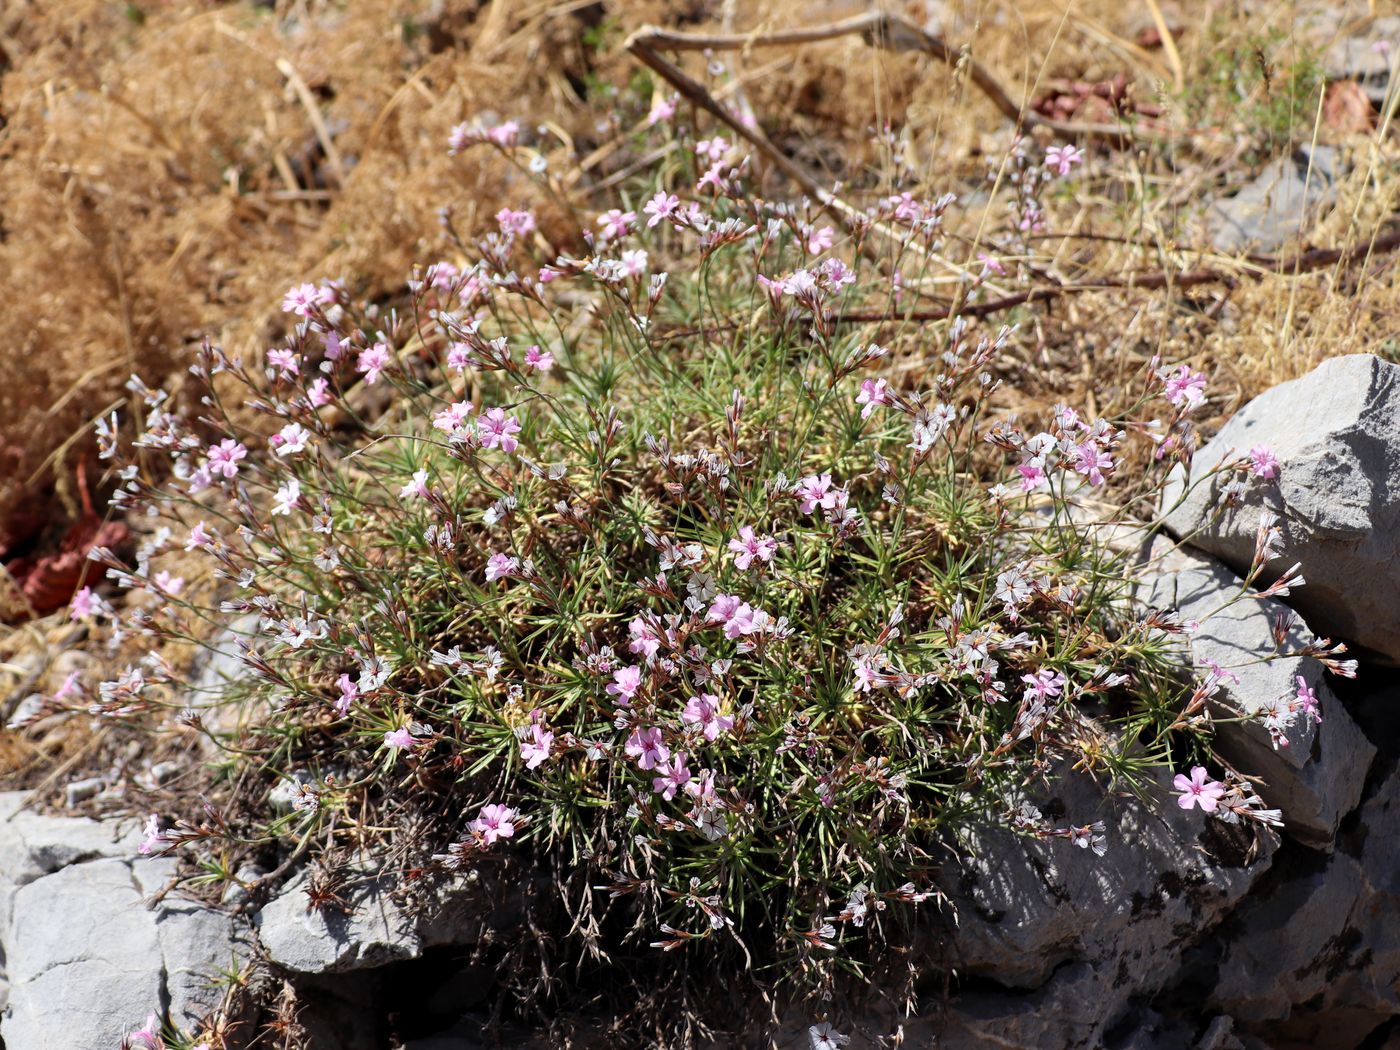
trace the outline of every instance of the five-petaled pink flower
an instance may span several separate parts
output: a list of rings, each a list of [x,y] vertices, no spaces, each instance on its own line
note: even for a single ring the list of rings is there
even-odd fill
[[[800,509],[802,513],[811,513],[819,506],[827,510],[835,506],[837,497],[832,488],[832,479],[830,473],[820,475],[809,475],[799,480],[793,490],[800,500]]]
[[[1197,766],[1192,768],[1189,779],[1185,774],[1177,774],[1174,779],[1174,787],[1179,792],[1178,805],[1183,809],[1190,809],[1194,806],[1199,806],[1202,811],[1209,813],[1214,812],[1225,792],[1225,786],[1219,782],[1210,780],[1205,767]]]
[[[886,380],[882,378],[873,380],[867,379],[863,381],[856,398],[857,403],[863,405],[861,412],[861,419],[868,418],[877,406],[890,404]]]
[[[739,529],[738,537],[730,540],[727,548],[736,554],[735,565],[741,570],[747,570],[755,558],[766,563],[771,561],[777,549],[777,541],[771,537],[760,537],[756,535],[752,526],[746,525]]]
[[[1102,485],[1105,480],[1104,471],[1111,470],[1113,465],[1111,456],[1104,452],[1094,441],[1089,440],[1076,447],[1075,452],[1075,470],[1088,478],[1091,485],[1095,486]]]
[[[502,208],[496,215],[497,221],[503,233],[513,237],[523,237],[536,228],[536,221],[534,216],[529,210],[514,210],[507,208]]]
[[[433,426],[437,429],[450,435],[459,432],[473,408],[472,402],[463,400],[452,404],[436,413],[433,417]]]
[[[525,350],[524,361],[527,366],[541,372],[547,372],[553,367],[555,360],[552,352],[544,351],[537,345],[531,345]]]
[[[1084,155],[1082,151],[1071,145],[1052,146],[1047,149],[1045,155],[1045,167],[1056,172],[1061,177],[1068,175],[1072,167],[1083,162]]]
[[[550,756],[555,735],[536,722],[531,727],[531,738],[521,742],[520,749],[521,757],[526,763],[526,768],[532,771],[547,760]]]
[[[713,742],[719,735],[732,729],[734,722],[734,717],[720,714],[720,702],[718,697],[709,693],[702,693],[688,699],[681,717],[684,722],[700,727],[705,738]]]
[[[224,439],[218,445],[210,447],[207,454],[208,465],[211,474],[218,474],[230,479],[236,476],[239,470],[238,463],[247,456],[247,447],[232,439]]]
[[[650,770],[659,766],[670,758],[670,751],[663,741],[659,728],[650,727],[646,728],[639,727],[634,729],[625,744],[625,753],[630,757],[637,759],[639,767],[643,770]]]
[[[605,240],[616,239],[626,235],[630,231],[631,225],[637,219],[634,211],[624,211],[614,208],[599,216],[596,223],[602,228],[602,235]]]
[[[1175,407],[1181,407],[1189,410],[1199,406],[1204,402],[1205,377],[1203,373],[1193,372],[1187,365],[1183,365],[1166,378],[1164,392],[1166,400]]]
[[[364,375],[366,384],[371,385],[376,383],[382,371],[388,366],[391,354],[387,345],[381,342],[376,343],[360,352],[357,359],[357,371]]]
[[[659,190],[644,207],[644,213],[650,217],[647,223],[648,228],[654,227],[664,220],[671,217],[680,206],[680,199],[676,196]]]
[[[677,752],[668,763],[664,762],[655,767],[658,775],[653,778],[653,790],[661,794],[665,800],[669,801],[673,799],[678,791],[683,790],[691,778],[691,773],[686,765],[684,752]]]
[[[1279,466],[1279,462],[1269,446],[1260,444],[1250,449],[1249,456],[1251,463],[1250,471],[1253,476],[1268,480],[1276,477]]]
[[[1296,704],[1303,710],[1318,724],[1322,721],[1319,702],[1315,690],[1308,686],[1303,676],[1299,675],[1295,679],[1297,685],[1295,695]]]
[[[605,687],[605,691],[610,695],[617,697],[619,702],[625,704],[632,700],[640,688],[642,675],[640,668],[635,666],[624,666],[614,671],[613,676],[614,681]]]
[[[332,295],[329,291],[310,283],[304,283],[288,290],[282,303],[282,310],[303,317],[309,317],[313,311],[331,301]]]
[[[478,816],[472,821],[471,830],[480,835],[486,846],[493,845],[500,839],[513,837],[517,827],[521,822],[519,813],[509,806],[498,804],[486,804],[481,809]]]
[[[498,406],[487,411],[478,419],[477,426],[478,434],[483,446],[487,448],[500,448],[507,453],[515,451],[519,444],[515,435],[521,431],[521,425],[515,417],[506,415],[505,410]]]
[[[395,750],[411,750],[419,743],[413,736],[408,726],[404,725],[394,730],[385,732],[383,739],[386,747]]]
[[[485,572],[486,581],[490,583],[510,576],[516,572],[519,566],[518,560],[514,557],[501,553],[493,553],[488,560]]]

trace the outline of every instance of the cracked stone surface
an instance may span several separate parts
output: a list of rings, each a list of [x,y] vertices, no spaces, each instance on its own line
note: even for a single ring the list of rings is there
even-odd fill
[[[1194,458],[1189,475],[1178,466],[1162,496],[1167,530],[1241,573],[1249,571],[1261,510],[1277,514],[1283,537],[1283,553],[1262,580],[1266,584],[1294,562],[1301,562],[1306,583],[1288,598],[1316,634],[1358,644],[1392,665],[1400,663],[1400,468],[1400,367],[1368,354],[1333,357],[1303,377],[1272,388],[1243,407]],[[1242,456],[1259,443],[1271,447],[1280,464],[1276,480],[1250,479],[1238,504],[1215,516],[1227,477],[1209,474],[1218,466]]]
[[[1077,1047],[1101,1047],[1105,1031],[1129,1008],[1128,999],[1165,984],[1180,953],[1211,930],[1268,868],[1278,838],[1270,831],[1226,826],[1171,804],[1168,773],[1158,776],[1155,812],[1133,799],[1104,801],[1101,789],[1086,778],[1071,776],[1058,785],[1057,796],[1069,823],[1105,822],[1111,846],[1102,859],[1063,840],[1031,841],[1004,829],[984,829],[965,845],[973,854],[947,889],[959,913],[952,937],[954,964],[962,974],[981,979],[958,998],[940,1046],[953,1048],[994,1045]]]
[[[1330,676],[1316,659],[1280,655],[1267,660],[1275,651],[1272,622],[1289,611],[1279,600],[1248,597],[1227,606],[1229,599],[1241,592],[1241,580],[1220,563],[1160,537],[1151,550],[1151,569],[1139,596],[1149,607],[1174,611],[1181,621],[1199,621],[1200,626],[1182,637],[1182,659],[1200,679],[1213,664],[1228,670],[1238,681],[1224,679],[1211,707],[1218,717],[1256,714],[1264,704],[1293,693],[1299,676],[1316,692],[1323,719],[1320,724],[1302,716],[1288,732],[1288,746],[1275,748],[1266,729],[1258,721],[1224,722],[1217,725],[1216,745],[1222,755],[1243,773],[1264,778],[1259,794],[1269,805],[1283,810],[1285,833],[1315,848],[1329,850],[1341,818],[1359,804],[1368,769],[1377,752],[1331,689]],[[1308,641],[1308,633],[1295,624],[1280,651],[1296,650]]]
[[[172,859],[136,858],[140,834],[134,827],[68,817],[55,818],[19,811],[24,794],[0,795],[0,943],[10,991],[0,1029],[6,1050],[111,1050],[151,1012],[168,1012],[173,1022],[189,1028],[219,1001],[220,994],[209,987],[209,977],[249,954],[230,917],[171,895],[152,910],[145,903],[175,872]]]

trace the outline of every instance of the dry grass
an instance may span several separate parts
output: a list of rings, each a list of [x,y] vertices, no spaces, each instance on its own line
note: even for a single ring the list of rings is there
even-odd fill
[[[638,69],[619,46],[629,31],[650,20],[689,29],[762,30],[840,18],[864,3],[718,0],[508,0],[231,3],[75,0],[56,6],[20,0],[0,10],[0,355],[7,381],[0,389],[0,545],[9,550],[77,515],[76,466],[89,455],[83,425],[125,397],[121,384],[132,370],[157,378],[181,373],[188,348],[206,334],[237,354],[259,354],[283,323],[276,307],[288,284],[325,275],[342,277],[358,295],[392,298],[412,264],[447,254],[437,213],[448,205],[465,228],[529,192],[523,179],[477,154],[450,160],[443,146],[453,123],[487,112],[546,124],[560,151],[598,152],[588,168],[572,173],[576,206],[593,213],[589,190],[627,157],[597,125],[609,104],[603,86],[625,88]],[[1189,360],[1212,376],[1217,413],[1335,353],[1393,352],[1400,292],[1391,260],[1295,277],[1248,278],[1248,265],[1206,252],[1197,214],[1207,193],[1249,178],[1249,163],[1312,137],[1311,113],[1287,128],[1251,126],[1252,114],[1277,101],[1279,78],[1260,77],[1243,102],[1221,105],[1208,82],[1220,54],[1268,41],[1266,61],[1283,70],[1305,55],[1305,6],[1201,0],[1160,5],[1176,51],[1139,44],[1155,5],[1106,0],[957,0],[887,5],[923,21],[939,6],[946,35],[996,72],[1014,97],[1033,97],[1054,80],[1103,80],[1125,71],[1139,100],[1166,104],[1179,134],[1170,145],[1096,156],[1080,195],[1057,202],[1052,221],[1045,272],[1055,278],[1208,265],[1239,271],[1240,282],[1222,305],[1219,288],[1188,294],[1109,291],[1067,299],[1024,317],[1032,337],[1020,351],[1017,398],[1032,406],[1066,399],[1093,407],[1144,355]],[[856,195],[877,193],[891,166],[871,129],[897,128],[929,191],[960,188],[970,200],[951,253],[958,258],[999,218],[977,203],[978,182],[1011,141],[1011,129],[991,104],[946,67],[849,40],[728,55],[730,101],[754,111],[777,143],[825,181],[845,180]],[[1366,237],[1392,214],[1400,185],[1394,145],[1382,130],[1344,140],[1356,163],[1336,208],[1309,238],[1328,247]],[[10,743],[0,753],[0,767],[36,769],[70,754],[73,744]],[[525,198],[554,217],[544,232],[567,247],[577,228],[559,203]],[[25,632],[7,639],[6,653],[44,645]],[[791,193],[790,185],[770,171],[767,193]],[[1356,0],[1335,24],[1368,14]]]

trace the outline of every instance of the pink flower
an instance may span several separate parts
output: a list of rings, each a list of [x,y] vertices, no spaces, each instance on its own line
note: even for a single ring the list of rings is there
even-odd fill
[[[1082,151],[1071,145],[1052,146],[1047,149],[1045,155],[1045,167],[1050,170],[1056,171],[1059,176],[1064,176],[1068,175],[1072,167],[1082,163],[1084,155]]]
[[[777,549],[777,542],[771,537],[757,537],[752,526],[745,525],[739,529],[738,537],[729,541],[728,549],[736,554],[735,565],[741,570],[747,570],[755,558],[766,563],[771,561]]]
[[[555,735],[536,722],[531,727],[531,739],[521,742],[520,748],[521,758],[525,761],[527,769],[532,770],[544,763],[550,756]]]
[[[650,217],[647,223],[648,228],[652,228],[673,215],[680,206],[679,198],[664,191],[658,191],[644,207],[644,213]]]
[[[472,401],[459,401],[436,413],[433,418],[433,427],[448,434],[453,434],[460,430],[473,408]]]
[[[300,424],[294,422],[286,425],[275,435],[269,439],[269,443],[274,449],[277,456],[282,457],[302,452],[306,449],[308,441],[312,438],[312,433]]]
[[[1199,806],[1202,811],[1209,813],[1214,812],[1225,792],[1224,784],[1209,780],[1205,767],[1195,766],[1192,770],[1189,778],[1182,774],[1177,774],[1174,779],[1174,786],[1180,794],[1177,804],[1183,809],[1190,809],[1194,806]]]
[[[726,155],[730,148],[730,143],[722,137],[714,137],[714,138],[697,141],[695,145],[695,149],[697,156],[703,157],[712,163],[718,162]]]
[[[654,90],[652,97],[651,106],[646,122],[649,127],[663,121],[670,120],[674,115],[678,101],[678,96],[674,95],[667,97],[658,90]]]
[[[868,418],[877,406],[890,404],[887,389],[887,381],[881,378],[876,380],[863,380],[855,401],[863,406],[861,413],[861,419]]]
[[[1315,691],[1308,686],[1303,676],[1299,675],[1296,679],[1297,686],[1295,694],[1296,704],[1303,710],[1318,724],[1322,721],[1319,702]]]
[[[289,516],[301,499],[301,490],[299,481],[294,478],[281,485],[276,491],[271,509],[271,515]]]
[[[627,703],[633,699],[641,686],[641,668],[633,666],[618,668],[613,674],[614,681],[605,687],[605,691],[609,694],[619,698],[619,703]]]
[[[142,855],[148,855],[167,844],[169,840],[160,829],[160,819],[158,814],[152,813],[148,817],[143,829],[143,840],[138,846],[138,852]]]
[[[337,713],[343,717],[348,715],[352,704],[359,696],[359,689],[348,673],[342,673],[336,681],[341,694],[334,702]]]
[[[516,558],[500,553],[491,554],[488,560],[485,572],[485,576],[488,583],[511,576],[517,571],[519,563]]]
[[[477,426],[479,436],[483,446],[487,448],[499,448],[508,453],[515,451],[519,444],[515,435],[521,431],[521,425],[515,417],[507,417],[503,408],[496,407],[487,411],[478,419]]]
[[[684,752],[678,752],[666,763],[659,764],[655,770],[659,775],[653,778],[653,790],[661,794],[666,801],[673,800],[678,791],[682,790],[691,778],[691,773],[686,765]]]
[[[624,274],[629,277],[636,277],[645,273],[648,265],[648,253],[643,249],[635,249],[622,252],[619,259]]]
[[[1267,480],[1275,478],[1280,464],[1269,446],[1260,444],[1250,449],[1249,454],[1251,462],[1251,474],[1256,477]]]
[[[537,345],[531,345],[525,350],[524,361],[527,366],[541,372],[547,372],[553,367],[555,360],[551,352],[544,351]]]
[[[634,728],[625,745],[625,752],[629,757],[637,759],[641,769],[649,771],[670,759],[670,752],[664,743],[659,728]]]
[[[1021,477],[1021,487],[1024,492],[1030,492],[1045,484],[1046,476],[1043,469],[1034,459],[1018,466],[1017,470]]]
[[[247,448],[233,439],[224,439],[216,446],[211,446],[207,454],[208,467],[211,473],[221,475],[225,478],[230,479],[236,476],[239,470],[238,463],[247,456]]]
[[[383,343],[375,343],[370,347],[362,350],[358,356],[356,368],[359,373],[364,374],[366,385],[373,385],[378,379],[382,371],[388,366],[391,356],[388,346]]]
[[[628,650],[634,654],[641,654],[648,663],[652,662],[659,651],[661,639],[655,628],[650,624],[638,616],[629,622],[629,637]]]
[[[294,351],[283,349],[269,349],[267,353],[267,360],[269,365],[279,370],[283,378],[289,378],[300,373],[300,358]]]
[[[631,211],[624,211],[614,208],[599,216],[596,224],[603,228],[602,235],[605,240],[617,239],[626,235],[631,230],[631,225],[636,219],[636,213]]]
[[[1102,485],[1105,480],[1104,471],[1110,471],[1113,465],[1111,456],[1101,450],[1095,442],[1090,439],[1075,448],[1075,470],[1088,478],[1091,485],[1095,486]]]
[[[521,820],[518,812],[509,806],[497,804],[486,804],[481,809],[478,816],[471,822],[471,830],[480,835],[487,846],[493,845],[500,839],[513,837],[516,829]]]
[[[1025,698],[1043,701],[1060,696],[1067,681],[1063,674],[1043,668],[1033,674],[1022,675],[1021,679],[1027,686],[1025,693]]]
[[[518,121],[514,120],[509,120],[490,129],[487,133],[487,138],[494,144],[502,148],[508,148],[516,145],[520,128]]]
[[[700,727],[705,738],[712,742],[721,734],[732,729],[734,722],[733,717],[719,714],[720,702],[718,697],[709,693],[702,693],[688,699],[681,717],[684,722]]]
[[[807,249],[809,253],[815,255],[829,248],[834,244],[835,236],[833,228],[829,225],[818,229],[809,230],[807,238]]]
[[[211,543],[211,537],[203,520],[201,520],[191,529],[188,540],[184,547],[187,552],[207,546]]]
[[[328,380],[323,377],[318,377],[308,386],[307,401],[312,408],[317,408],[329,403],[331,399]]]
[[[76,621],[93,615],[96,605],[91,586],[85,586],[73,595],[70,604],[70,620]]]
[[[534,230],[536,226],[536,219],[529,210],[512,210],[508,208],[502,208],[495,217],[503,233],[513,237],[522,237]]]
[[[977,257],[982,266],[982,274],[983,278],[989,274],[1004,275],[1006,271],[1002,263],[995,258],[985,253],[979,252]]]
[[[820,475],[809,475],[799,480],[794,490],[800,501],[800,509],[802,513],[813,513],[819,505],[824,509],[830,509],[835,506],[837,496],[832,489],[832,479],[830,473]]]
[[[330,292],[311,283],[304,283],[290,289],[285,295],[282,304],[283,312],[291,312],[303,317],[308,317],[319,307],[330,301],[332,297]]]
[[[428,472],[425,468],[414,472],[410,481],[403,486],[399,493],[400,498],[417,498],[426,499],[429,495],[429,490],[427,484]]]
[[[1193,409],[1204,402],[1205,377],[1203,373],[1193,373],[1188,366],[1183,365],[1165,379],[1164,397],[1173,407],[1183,407],[1187,410]]]
[[[132,1050],[164,1050],[165,1046],[160,1031],[160,1025],[157,1015],[153,1013],[148,1016],[143,1027],[127,1034],[122,1044]]]
[[[394,730],[385,732],[383,739],[386,747],[396,750],[412,750],[418,743],[406,725]]]

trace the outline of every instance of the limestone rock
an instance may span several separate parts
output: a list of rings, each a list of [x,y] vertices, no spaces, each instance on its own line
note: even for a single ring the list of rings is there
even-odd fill
[[[1101,818],[1108,827],[1109,851],[1102,859],[1063,840],[1044,842],[1024,839],[1005,829],[984,829],[968,845],[974,855],[947,889],[959,914],[953,937],[953,962],[962,975],[985,978],[1006,990],[994,993],[981,984],[959,996],[941,1046],[1101,1047],[1105,1032],[1129,1007],[1129,997],[1151,993],[1167,981],[1180,954],[1221,920],[1269,865],[1277,839],[1270,831],[1227,825],[1170,804],[1168,773],[1159,774],[1156,804],[1150,808],[1130,799],[1101,804],[1101,789],[1082,778],[1067,778],[1059,784],[1059,800],[1072,824]]]
[[[1279,158],[1267,165],[1255,179],[1232,196],[1216,200],[1207,210],[1206,221],[1213,245],[1218,251],[1235,252],[1248,247],[1268,251],[1301,234],[1309,222],[1329,206],[1336,196],[1335,183],[1339,173],[1339,159],[1333,148],[1320,146],[1309,150],[1301,147],[1293,156]]]
[[[1199,627],[1183,636],[1184,655],[1198,680],[1214,664],[1229,671],[1232,678],[1223,678],[1211,708],[1219,716],[1253,715],[1272,700],[1293,694],[1300,676],[1316,693],[1323,718],[1320,724],[1302,715],[1288,732],[1288,746],[1275,748],[1266,729],[1257,721],[1219,723],[1215,743],[1221,754],[1245,774],[1265,778],[1259,794],[1270,805],[1283,810],[1286,833],[1311,846],[1328,850],[1341,818],[1357,806],[1375,750],[1332,691],[1324,668],[1315,659],[1275,654],[1273,623],[1289,611],[1278,600],[1249,597],[1230,603],[1241,591],[1242,581],[1219,563],[1159,538],[1153,549],[1140,599],[1155,609],[1174,610],[1181,621],[1199,621]],[[1278,652],[1296,651],[1308,640],[1305,632],[1295,624]]]
[[[126,859],[110,858],[72,865],[25,885],[15,896],[12,920],[5,938],[12,986],[8,1011],[1,1029],[6,1045],[41,1050],[106,1050],[119,1044],[123,1035],[140,1026],[149,1012],[168,1012],[173,1021],[188,1028],[219,1003],[220,993],[210,987],[211,978],[247,954],[237,943],[229,918],[190,902],[170,899],[152,911],[145,906],[143,885]]]
[[[1261,510],[1277,514],[1283,534],[1283,557],[1274,562],[1262,582],[1271,582],[1289,565],[1301,561],[1306,584],[1288,597],[1316,634],[1359,644],[1391,663],[1400,663],[1400,367],[1370,355],[1351,355],[1330,359],[1304,377],[1272,388],[1238,411],[1209,444],[1197,452],[1189,476],[1179,467],[1173,474],[1163,498],[1166,528],[1174,535],[1222,560],[1239,574],[1249,571]],[[1213,517],[1227,478],[1209,472],[1260,444],[1270,446],[1281,466],[1273,481],[1250,478],[1238,503]]]
[[[1400,928],[1394,918],[1400,914],[1400,781],[1393,774],[1361,808],[1354,835],[1344,836],[1336,853],[1321,863],[1299,860],[1297,871],[1241,905],[1220,961],[1211,1000],[1277,1050],[1324,1046],[1357,1046],[1380,1025],[1400,1015]]]
[[[273,961],[291,971],[306,974],[336,973],[372,968],[396,961],[415,958],[422,950],[422,940],[408,914],[390,895],[388,882],[375,879],[367,880],[345,898],[350,912],[333,907],[314,909],[307,894],[308,877],[304,874],[296,878],[258,913],[255,923],[261,943]]]

